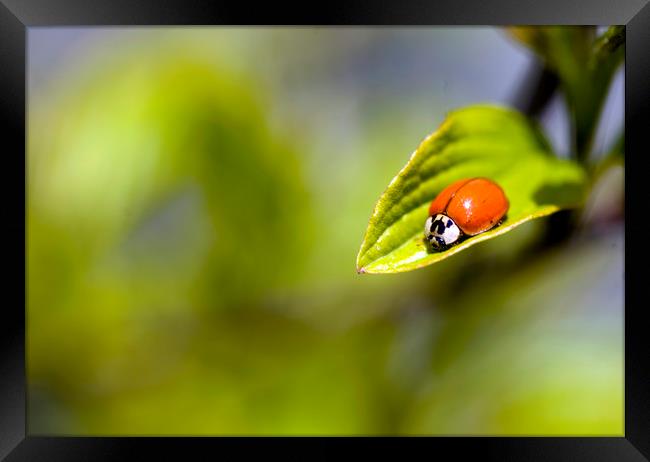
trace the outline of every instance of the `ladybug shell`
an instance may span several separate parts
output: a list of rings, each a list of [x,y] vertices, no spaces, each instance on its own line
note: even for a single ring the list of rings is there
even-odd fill
[[[501,187],[489,179],[483,178],[471,178],[457,181],[445,188],[432,202],[429,209],[429,215],[444,214],[451,218],[464,233],[471,236],[488,230],[495,226],[505,215],[509,207],[509,203]]]

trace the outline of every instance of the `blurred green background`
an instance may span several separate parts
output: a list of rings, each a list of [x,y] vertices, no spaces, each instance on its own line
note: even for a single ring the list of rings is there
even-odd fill
[[[178,434],[280,434],[623,435],[623,170],[615,167],[598,182],[583,213],[579,232],[566,244],[531,252],[547,220],[537,220],[431,267],[410,273],[372,276],[355,274],[355,257],[376,199],[419,142],[439,125],[448,109],[479,102],[514,104],[536,58],[499,29],[489,28],[29,28],[27,227],[27,349],[30,434],[147,435]],[[622,125],[622,75],[618,75],[606,105],[597,146],[607,146]],[[563,101],[557,97],[541,117],[557,150],[566,153],[568,143]]]

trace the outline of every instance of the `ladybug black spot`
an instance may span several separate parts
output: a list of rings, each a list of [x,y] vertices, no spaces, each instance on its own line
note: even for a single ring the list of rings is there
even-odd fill
[[[438,234],[443,234],[445,230],[445,225],[441,219],[440,219],[433,221],[431,228],[431,232],[435,232]]]

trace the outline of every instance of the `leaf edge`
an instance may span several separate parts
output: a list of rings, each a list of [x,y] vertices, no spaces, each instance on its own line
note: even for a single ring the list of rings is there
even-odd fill
[[[502,227],[501,226],[493,230],[474,236],[462,243],[444,252],[443,256],[435,261],[425,262],[412,267],[393,270],[381,270],[367,269],[373,262],[360,268],[357,263],[356,270],[358,274],[394,274],[410,272],[419,269],[438,263],[472,246],[490,239],[498,237],[529,221],[551,215],[562,210],[566,210],[579,208],[582,204],[573,204],[569,206],[548,205],[534,213],[526,216],[519,220]],[[401,246],[398,249],[409,243],[412,237]]]

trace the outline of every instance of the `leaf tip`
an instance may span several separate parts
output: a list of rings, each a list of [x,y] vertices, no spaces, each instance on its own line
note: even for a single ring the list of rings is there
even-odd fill
[[[357,273],[360,274],[366,274],[366,270],[365,267],[360,267],[362,268],[357,267]]]

